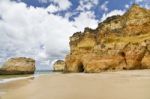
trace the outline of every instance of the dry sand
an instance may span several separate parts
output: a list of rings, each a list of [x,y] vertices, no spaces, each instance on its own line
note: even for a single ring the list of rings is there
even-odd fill
[[[75,73],[65,74],[54,74],[44,75],[36,78],[32,80],[17,81],[8,83],[6,83],[5,87],[9,86],[10,89],[13,88],[13,90],[10,90],[0,98],[3,99],[150,99],[150,70],[141,70],[139,71],[127,71],[113,72],[109,72],[94,74]],[[17,87],[10,87],[12,86],[19,86]]]

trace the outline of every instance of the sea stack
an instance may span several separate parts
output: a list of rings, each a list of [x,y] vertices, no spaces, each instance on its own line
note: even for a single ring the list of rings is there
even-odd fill
[[[33,74],[35,70],[35,60],[30,58],[20,57],[15,57],[17,58],[12,58],[8,59],[0,69],[0,74]]]
[[[65,64],[64,60],[58,60],[54,63],[53,68],[54,66],[54,71],[57,72],[63,72],[65,68]]]
[[[121,16],[119,15],[113,16],[108,18],[104,21],[98,24],[98,27],[95,29],[85,28],[84,32],[78,32],[73,34],[70,38],[70,53],[66,56],[65,60],[66,66],[65,68],[66,72],[82,72],[95,73],[105,71],[125,70],[138,69],[149,69],[150,67],[150,10],[148,9],[142,8],[138,5],[134,4],[128,11]]]

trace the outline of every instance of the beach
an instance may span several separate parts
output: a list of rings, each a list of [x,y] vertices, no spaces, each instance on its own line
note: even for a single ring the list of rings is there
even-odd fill
[[[53,73],[45,75],[42,75],[38,77],[32,78],[23,79],[0,84],[0,91],[6,91],[6,92],[0,95],[1,97],[0,99],[150,99],[150,70],[134,70],[132,71],[124,71],[112,72],[92,73],[88,73],[90,74],[84,73],[65,73],[67,74],[59,73]]]

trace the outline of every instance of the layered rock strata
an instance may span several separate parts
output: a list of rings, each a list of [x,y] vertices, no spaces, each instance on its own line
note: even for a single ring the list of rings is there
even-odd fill
[[[97,72],[115,70],[120,70],[141,69],[149,69],[150,67],[150,10],[141,7],[135,4],[124,14],[125,15],[119,16],[120,15],[110,17],[108,18],[104,21],[98,24],[98,27],[95,29],[85,28],[84,32],[78,32],[73,34],[70,38],[70,53],[66,56],[65,61],[66,64],[65,71],[70,72]]]

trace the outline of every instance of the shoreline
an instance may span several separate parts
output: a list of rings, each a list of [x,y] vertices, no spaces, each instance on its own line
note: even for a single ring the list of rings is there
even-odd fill
[[[3,83],[7,83],[8,82],[21,80],[33,78],[34,76],[34,78],[38,77],[42,75],[47,75],[53,73],[51,71],[49,72],[45,71],[47,72],[43,72],[43,70],[41,74],[38,70],[37,72],[36,72],[33,74],[27,74],[23,75],[25,74],[13,75],[0,75],[0,84]],[[6,77],[5,78],[5,76],[6,76]],[[2,78],[1,79],[1,77],[2,77]]]
[[[1,96],[5,94],[13,89],[16,89],[21,87],[27,84],[32,80],[43,75],[48,75],[46,74],[32,74],[34,75],[29,75],[24,77],[24,75],[16,75],[19,77],[12,77],[8,78],[0,79],[0,98],[1,99]],[[18,85],[14,83],[19,83],[19,85]],[[7,76],[11,76],[13,75],[9,75]],[[20,77],[21,76],[23,77]]]
[[[105,74],[109,75],[110,74],[119,74],[124,75],[125,74],[127,76],[132,76],[130,75],[135,76],[141,76],[141,74],[139,75],[135,72],[145,72],[143,73],[148,72],[150,72],[150,69],[143,69],[141,70],[128,70],[114,71],[109,71],[98,73],[69,73],[55,72],[51,72],[47,74],[35,74],[27,76],[25,76],[21,75],[19,76],[18,74],[18,77],[12,77],[8,78],[0,79],[0,84],[9,83],[16,81],[30,79],[38,78],[39,77],[48,75],[61,74],[67,75],[74,74],[78,74],[85,75],[83,74],[88,75],[92,74],[90,75],[99,74],[97,75]],[[148,76],[150,77],[150,73]],[[146,76],[145,74],[144,76]],[[23,77],[19,77],[21,76]]]
[[[150,70],[133,70],[129,71],[121,71],[113,72],[93,73],[69,73],[65,74],[59,73],[54,73],[46,75],[41,75],[33,79],[24,79],[1,84],[0,83],[0,88],[5,89],[3,90],[8,89],[5,93],[1,95],[1,99],[53,99],[103,99],[126,99],[130,98],[135,99],[150,99],[150,94],[149,96],[150,88]],[[15,94],[18,93],[17,95]]]
[[[91,74],[92,75],[97,74],[101,75],[102,74],[121,74],[121,75],[125,74],[127,76],[128,75],[129,76],[133,75],[131,76],[140,76],[135,72],[145,72],[143,73],[148,72],[150,72],[150,69],[144,69],[140,70],[127,70],[113,71],[109,71],[98,73],[83,73],[85,72],[81,73],[68,73],[56,72],[52,72],[45,74],[38,74],[34,73],[36,74],[26,76],[22,75],[18,75],[18,77],[12,77],[8,78],[0,79],[0,84],[7,83],[15,81],[23,80],[30,79],[38,78],[38,77],[47,75],[60,74],[68,75],[73,74],[82,74],[80,75],[84,74],[82,75],[86,74],[84,75],[90,75]],[[149,76],[150,78],[150,73]],[[2,74],[1,76],[3,76]],[[9,76],[11,76],[10,74]],[[145,74],[144,76],[146,76]],[[141,74],[140,75],[141,77]]]

